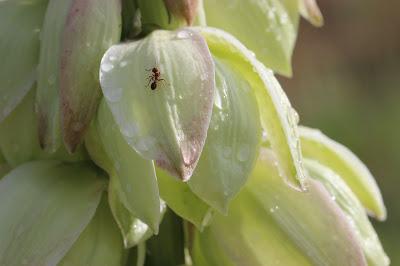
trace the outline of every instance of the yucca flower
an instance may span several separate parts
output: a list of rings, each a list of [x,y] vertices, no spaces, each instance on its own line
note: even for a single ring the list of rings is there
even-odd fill
[[[367,216],[385,220],[386,212],[379,189],[367,168],[351,151],[316,130],[299,126],[299,118],[272,72],[291,76],[291,60],[300,14],[317,26],[323,25],[322,17],[314,0],[202,0],[2,0],[0,7],[0,100],[0,265],[106,265],[388,265],[389,261]]]

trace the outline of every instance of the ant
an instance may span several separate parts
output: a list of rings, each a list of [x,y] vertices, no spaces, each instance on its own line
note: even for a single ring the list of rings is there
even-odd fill
[[[163,81],[165,82],[165,79],[160,78],[161,74],[158,68],[156,67],[151,68],[153,69],[147,69],[145,70],[152,73],[147,77],[148,83],[146,87],[147,87],[150,85],[151,90],[155,90],[157,88],[158,84],[158,82]]]

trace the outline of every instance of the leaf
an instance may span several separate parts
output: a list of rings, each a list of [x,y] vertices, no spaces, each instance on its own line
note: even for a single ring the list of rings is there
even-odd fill
[[[102,58],[100,78],[103,92],[106,100],[122,133],[130,146],[145,158],[156,161],[158,165],[184,180],[189,179],[197,163],[204,145],[211,116],[214,92],[214,67],[212,59],[206,44],[199,34],[189,29],[184,29],[176,32],[160,31],[155,31],[147,37],[139,41],[112,46]],[[158,82],[152,83],[157,85],[156,89],[151,90],[152,76],[156,73],[160,74]],[[156,68],[156,72],[152,72],[152,68]]]
[[[47,5],[48,0],[31,0],[28,5],[25,0],[9,0],[7,1],[0,1],[0,16],[1,20],[0,27],[0,34],[1,38],[0,47],[0,57],[2,61],[2,67],[0,73],[0,124],[22,100],[31,88],[36,79],[36,70],[39,54],[39,36],[41,29],[44,15]]]
[[[206,17],[208,26],[219,28],[228,32],[235,36],[247,47],[255,53],[258,59],[268,67],[284,75],[288,76],[292,76],[291,61],[291,57],[296,39],[299,17],[297,0],[288,0],[284,1],[278,0],[251,0],[241,1],[219,0],[206,0],[204,3]]]
[[[171,211],[169,210],[165,214],[162,222],[160,228],[160,232],[158,235],[151,238],[146,242],[146,251],[147,255],[145,265],[147,266],[170,265],[184,265],[185,261],[184,252],[184,240],[183,227],[182,220]]]
[[[118,266],[123,265],[125,258],[127,252],[124,249],[118,227],[114,221],[107,202],[107,198],[104,195],[99,205],[93,218],[63,259],[57,266]]]
[[[141,220],[145,223],[156,233],[158,232],[158,227],[161,220],[160,203],[158,187],[153,162],[142,158],[127,144],[120,132],[106,103],[102,101],[99,108],[97,124],[98,132],[105,150],[113,165],[113,169],[107,169],[111,179],[111,184],[109,189],[116,190],[111,193],[115,193],[123,204],[133,215]]]
[[[75,152],[78,146],[81,142],[88,126],[94,115],[101,97],[101,91],[99,81],[99,73],[100,61],[105,51],[113,44],[120,40],[121,32],[121,2],[118,0],[73,0],[69,8],[69,12],[65,18],[65,25],[62,31],[61,39],[59,40],[61,47],[60,54],[60,89],[62,117],[62,130],[65,144],[70,153]]]
[[[324,20],[321,12],[317,4],[316,0],[300,0],[299,3],[300,14],[308,21],[314,26],[318,27],[322,27],[324,23]]]
[[[64,147],[59,147],[57,151],[53,154],[50,154],[42,150],[39,145],[37,127],[37,119],[34,111],[35,97],[35,89],[32,89],[24,98],[22,101],[4,121],[0,125],[0,149],[3,153],[6,160],[10,166],[15,167],[23,163],[34,160],[43,159],[54,159],[73,162],[85,160],[87,159],[87,155],[84,149],[81,149],[73,155],[68,154]]]
[[[323,135],[320,131],[304,127],[301,127],[300,130],[302,151],[304,156],[308,158],[313,159],[327,166],[341,176],[342,178],[355,194],[370,214],[381,220],[385,220],[386,216],[386,210],[383,201],[382,196],[374,178],[368,169],[360,160],[360,159],[347,148]]]
[[[305,165],[310,174],[311,177],[321,182],[331,195],[332,200],[336,202],[343,211],[350,223],[349,223],[356,234],[357,240],[362,247],[368,263],[368,265],[389,265],[390,261],[383,249],[378,237],[367,216],[360,202],[355,195],[342,179],[340,176],[327,167],[313,160],[305,160]]]
[[[55,161],[37,161],[22,165],[12,171],[0,180],[0,215],[1,219],[0,228],[1,241],[0,246],[0,265],[56,265],[65,255],[91,220],[99,203],[105,184],[104,179],[100,178],[95,169],[89,163],[62,163]]]
[[[230,67],[243,75],[249,83],[256,95],[263,128],[267,135],[272,148],[276,154],[282,177],[293,187],[302,190],[305,188],[305,175],[302,163],[302,158],[297,129],[298,115],[291,106],[289,101],[278,82],[271,72],[255,59],[251,52],[244,47],[241,43],[232,36],[227,33],[217,29],[209,28],[200,28],[198,29],[205,37],[209,47],[214,57],[220,60],[224,60]]]
[[[196,233],[192,253],[195,265],[292,265],[366,265],[362,251],[346,218],[337,205],[332,202],[328,193],[323,186],[310,179],[308,193],[300,193],[287,187],[279,176],[279,172],[274,165],[274,157],[273,153],[264,149],[252,175],[244,188],[232,203],[228,217],[216,214],[211,225],[201,233]]]
[[[230,67],[229,62],[215,59],[216,69],[216,94],[213,112],[205,146],[202,153],[200,160],[188,184],[192,191],[211,206],[223,213],[227,213],[229,204],[232,199],[239,191],[245,183],[251,171],[257,156],[261,139],[261,126],[256,97],[245,77]]]
[[[161,198],[167,203],[168,207],[172,209],[175,213],[184,219],[189,221],[195,225],[200,231],[210,222],[213,213],[210,207],[197,196],[192,192],[187,184],[175,179],[169,175],[164,171],[158,168],[157,171],[157,175]]]

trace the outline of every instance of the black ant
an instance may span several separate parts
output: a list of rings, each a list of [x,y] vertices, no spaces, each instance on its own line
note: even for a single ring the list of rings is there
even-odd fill
[[[165,79],[160,78],[161,74],[158,68],[154,67],[151,69],[146,69],[146,71],[150,72],[151,70],[151,74],[150,74],[147,79],[148,81],[147,87],[150,85],[151,90],[155,90],[157,88],[158,84],[158,82],[163,81],[165,82]]]

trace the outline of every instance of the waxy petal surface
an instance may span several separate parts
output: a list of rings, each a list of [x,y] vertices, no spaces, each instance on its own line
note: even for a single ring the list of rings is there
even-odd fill
[[[176,32],[160,31],[155,31],[147,37],[139,41],[112,46],[106,53],[102,60],[100,77],[103,93],[121,131],[129,145],[145,158],[155,160],[157,164],[183,180],[189,179],[197,163],[204,145],[210,120],[214,98],[214,65],[210,53],[204,40],[198,33],[188,29],[182,29]]]

